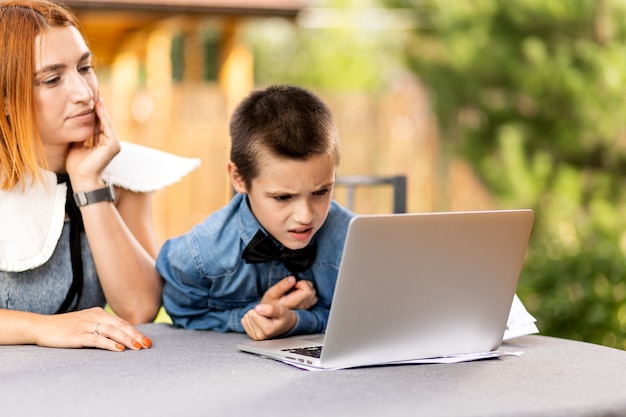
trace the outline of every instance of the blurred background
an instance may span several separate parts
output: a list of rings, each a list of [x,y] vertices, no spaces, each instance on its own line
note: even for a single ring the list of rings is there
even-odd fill
[[[202,158],[202,166],[179,183],[155,193],[155,220],[161,241],[183,233],[227,202],[232,193],[225,174],[229,151],[228,120],[232,110],[252,89],[278,83],[296,84],[313,90],[331,107],[339,129],[343,155],[338,175],[404,175],[407,179],[407,212],[534,208],[536,221],[517,293],[535,318],[542,334],[581,340],[626,349],[626,120],[626,3],[622,0],[291,0],[64,0],[79,17],[95,57],[101,89],[121,139],[185,156]],[[358,213],[391,212],[391,189],[381,186],[355,191],[354,210]],[[345,204],[346,194],[339,186],[336,199]]]

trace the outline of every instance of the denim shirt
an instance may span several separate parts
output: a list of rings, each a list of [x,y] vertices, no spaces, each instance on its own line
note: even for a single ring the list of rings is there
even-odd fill
[[[242,258],[243,250],[261,227],[249,207],[246,196],[237,194],[228,205],[211,215],[202,223],[194,227],[186,234],[166,241],[159,254],[156,264],[157,269],[165,281],[163,292],[163,305],[176,326],[191,329],[244,332],[241,320],[246,313],[257,305],[268,288],[291,274],[280,261],[275,261],[257,264],[247,264]],[[312,268],[298,274],[297,278],[311,281],[317,291],[318,303],[307,310],[294,310],[297,316],[297,323],[287,335],[318,333],[325,330],[349,222],[354,215],[332,200],[327,220],[314,237],[317,247],[317,256]]]

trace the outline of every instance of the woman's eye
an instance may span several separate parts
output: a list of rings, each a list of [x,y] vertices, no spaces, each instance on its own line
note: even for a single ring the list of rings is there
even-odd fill
[[[78,71],[81,73],[88,73],[92,71],[93,70],[93,66],[91,65],[85,65],[80,67],[79,66]]]
[[[43,84],[47,86],[51,86],[56,84],[59,82],[60,78],[61,77],[54,77],[45,79],[41,81],[41,84]]]

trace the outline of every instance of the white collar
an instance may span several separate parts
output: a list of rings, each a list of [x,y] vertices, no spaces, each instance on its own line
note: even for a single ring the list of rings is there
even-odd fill
[[[44,182],[36,182],[23,191],[20,183],[8,191],[0,189],[0,222],[2,222],[2,233],[0,233],[0,270],[16,272],[23,271],[39,266],[46,262],[52,255],[62,231],[65,214],[65,200],[67,188],[67,184],[57,184],[55,173],[44,171]],[[26,184],[31,184],[28,178]]]
[[[0,190],[0,267],[1,271],[19,272],[35,268],[47,262],[52,255],[62,232],[65,215],[65,201],[67,186],[63,183],[57,184],[56,174],[43,170],[44,182],[36,182],[31,185],[30,178],[25,179],[23,192],[21,182],[10,190]],[[185,158],[131,143],[122,142],[122,149],[103,172],[103,180],[122,188],[137,192],[151,192],[176,182],[200,165],[200,159]]]

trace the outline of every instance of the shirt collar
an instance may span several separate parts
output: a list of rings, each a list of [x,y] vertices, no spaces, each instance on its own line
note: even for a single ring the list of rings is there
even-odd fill
[[[249,204],[247,194],[238,194],[233,197],[235,199],[235,203],[239,205],[238,209],[239,217],[239,233],[243,242],[247,245],[257,232],[258,230],[262,230],[267,233],[260,223],[258,221],[252,212]]]

